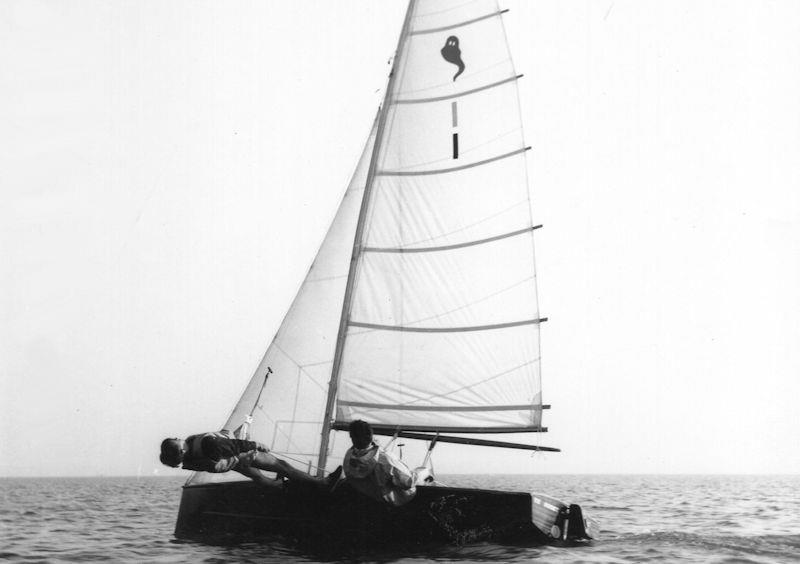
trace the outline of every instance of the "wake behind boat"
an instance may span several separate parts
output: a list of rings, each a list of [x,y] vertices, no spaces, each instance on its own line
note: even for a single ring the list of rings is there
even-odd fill
[[[550,451],[557,448],[498,440],[502,433],[543,433],[542,412],[551,406],[542,403],[539,336],[540,326],[533,247],[535,226],[532,216],[519,105],[516,73],[507,47],[502,11],[495,0],[410,0],[383,101],[357,167],[325,239],[278,332],[225,425],[267,446],[270,452],[319,477],[336,466],[335,434],[359,419],[369,422],[376,434],[414,440],[443,443]],[[350,539],[356,543],[401,540],[464,542],[487,539],[584,540],[595,536],[596,526],[577,505],[567,505],[544,495],[421,484],[409,503],[396,507],[365,497],[344,484],[330,493],[291,481],[283,487],[267,488],[233,474],[194,473],[184,487],[176,530],[178,538],[287,534],[300,539]]]

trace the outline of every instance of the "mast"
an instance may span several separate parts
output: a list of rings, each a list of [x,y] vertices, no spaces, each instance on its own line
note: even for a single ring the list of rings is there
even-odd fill
[[[339,327],[330,380],[321,436],[321,441],[317,466],[317,475],[322,477],[327,460],[334,405],[336,398],[346,333],[348,325],[356,272],[362,248],[363,231],[372,190],[387,116],[403,46],[407,36],[411,18],[417,0],[409,0],[402,29],[400,34],[381,109],[360,209],[357,223]]]

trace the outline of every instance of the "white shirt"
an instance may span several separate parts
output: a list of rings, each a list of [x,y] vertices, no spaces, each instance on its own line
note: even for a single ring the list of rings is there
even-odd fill
[[[350,448],[345,455],[343,467],[347,482],[356,490],[376,500],[382,500],[396,506],[403,505],[412,499],[416,492],[415,484],[416,476],[402,461],[385,451],[373,442],[368,448],[362,449]]]

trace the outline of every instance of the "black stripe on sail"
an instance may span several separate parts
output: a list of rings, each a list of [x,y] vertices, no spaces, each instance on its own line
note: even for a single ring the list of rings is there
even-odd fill
[[[429,175],[447,173],[458,171],[486,164],[523,153],[532,148],[530,146],[513,151],[483,160],[461,166],[434,170],[410,171],[377,171],[375,175],[390,176],[412,176]]]
[[[458,133],[453,133],[452,135],[453,155],[453,159],[458,159]]]
[[[537,324],[547,321],[547,318],[532,319],[505,323],[476,326],[450,327],[421,327],[401,326],[385,325],[353,321],[348,322],[348,326],[382,330],[413,332],[442,333],[478,331],[508,328],[526,325]]]

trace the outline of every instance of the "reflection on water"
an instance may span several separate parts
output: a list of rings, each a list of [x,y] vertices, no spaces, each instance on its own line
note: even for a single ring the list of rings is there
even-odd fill
[[[577,502],[600,523],[603,539],[581,547],[503,546],[485,543],[463,546],[415,546],[411,538],[407,547],[376,549],[364,555],[318,553],[279,541],[225,545],[178,541],[172,535],[180,496],[181,478],[0,479],[0,560],[20,561],[65,560],[93,560],[125,562],[321,562],[346,561],[397,562],[521,562],[535,560],[546,562],[638,562],[656,560],[694,562],[797,562],[800,551],[800,476],[442,476],[451,485],[547,493],[568,502]]]

